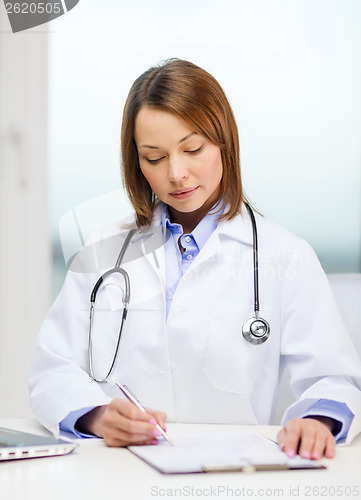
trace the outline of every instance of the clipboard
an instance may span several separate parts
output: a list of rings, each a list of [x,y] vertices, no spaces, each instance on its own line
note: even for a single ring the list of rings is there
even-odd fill
[[[177,474],[235,472],[248,472],[294,470],[321,470],[327,468],[318,462],[300,457],[289,458],[285,453],[281,451],[277,443],[257,433],[239,432],[235,433],[195,434],[172,437],[175,446],[168,445],[170,444],[161,439],[158,445],[138,446],[128,446],[129,451],[162,474]]]

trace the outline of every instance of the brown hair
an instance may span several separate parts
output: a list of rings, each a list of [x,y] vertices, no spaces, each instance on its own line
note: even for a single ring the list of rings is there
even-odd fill
[[[175,113],[194,129],[220,148],[223,168],[223,172],[218,203],[222,202],[220,209],[229,203],[229,209],[219,218],[228,220],[240,213],[241,205],[244,200],[240,170],[239,140],[237,127],[232,110],[223,90],[214,77],[201,68],[187,61],[172,58],[161,65],[149,69],[136,79],[131,88],[124,108],[121,135],[121,145],[123,172],[123,180],[131,202],[136,212],[138,226],[146,226],[151,224],[156,197],[140,169],[137,149],[134,139],[135,122],[137,114],[143,106],[154,106]]]

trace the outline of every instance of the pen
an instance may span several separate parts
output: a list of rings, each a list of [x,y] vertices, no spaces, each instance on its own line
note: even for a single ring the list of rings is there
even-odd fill
[[[138,399],[131,393],[128,387],[124,385],[119,383],[117,380],[113,379],[109,379],[108,382],[115,384],[130,401],[137,406],[137,408],[143,412],[143,413],[147,413],[146,409],[142,406]],[[161,427],[158,423],[155,427],[169,443],[174,446],[174,444],[163,429]]]

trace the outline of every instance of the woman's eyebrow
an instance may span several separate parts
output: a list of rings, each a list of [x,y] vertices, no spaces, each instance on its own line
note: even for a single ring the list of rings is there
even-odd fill
[[[198,133],[197,132],[193,132],[189,134],[185,137],[179,141],[179,145],[180,144],[185,141],[193,135]]]
[[[140,148],[161,149],[159,147],[151,145],[143,144],[145,145],[142,145],[138,146],[138,150]],[[185,141],[193,135],[197,134],[197,132],[192,132],[180,140],[178,144],[180,144]]]
[[[156,146],[148,145],[144,144],[146,145],[142,145],[138,146],[138,149],[143,148],[157,149],[161,149],[160,148]]]

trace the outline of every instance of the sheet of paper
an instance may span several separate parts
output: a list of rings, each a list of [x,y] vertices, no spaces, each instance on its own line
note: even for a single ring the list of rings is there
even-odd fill
[[[298,456],[291,459],[281,451],[276,443],[257,433],[241,432],[237,433],[197,434],[176,436],[172,438],[174,446],[164,441],[154,446],[132,446],[128,449],[161,472],[170,473],[201,472],[207,470],[242,467],[263,465],[288,466],[292,468],[318,468],[319,464],[314,461],[303,459]]]

